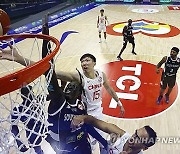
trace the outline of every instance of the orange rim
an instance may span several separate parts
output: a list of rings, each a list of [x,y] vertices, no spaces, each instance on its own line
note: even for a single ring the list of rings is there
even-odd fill
[[[0,79],[0,96],[13,91],[20,88],[24,85],[26,85],[33,81],[41,75],[46,71],[48,70],[50,66],[49,61],[56,55],[60,48],[60,44],[58,40],[55,38],[51,36],[42,34],[16,34],[18,35],[14,35],[0,36],[0,40],[6,40],[12,38],[19,38],[23,39],[30,38],[37,38],[41,39],[50,40],[54,43],[56,44],[56,48],[48,55],[42,59],[32,65],[26,67],[22,69],[11,74],[9,74],[1,78]]]

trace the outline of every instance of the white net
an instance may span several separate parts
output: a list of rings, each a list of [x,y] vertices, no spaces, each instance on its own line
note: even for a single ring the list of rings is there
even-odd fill
[[[48,73],[46,77],[42,75],[30,83],[14,91],[1,96],[0,97],[0,154],[8,154],[12,153],[15,154],[23,152],[30,153],[34,151],[37,153],[41,153],[41,144],[48,132],[48,127],[49,125],[47,119],[48,115],[47,110],[48,102],[46,101],[47,97],[47,87],[50,81],[53,69],[53,63],[51,68]],[[12,39],[0,42],[0,47],[8,43],[11,43],[13,48],[16,48],[17,52],[24,57],[28,58],[27,59],[24,58],[25,65],[28,66],[30,61],[26,60],[29,59],[36,62],[42,59],[42,39],[34,38],[29,38],[22,41],[18,43],[12,38]],[[0,77],[13,73],[25,67],[13,61],[15,60],[12,57],[12,61],[4,60],[0,59]],[[50,47],[48,44],[48,52],[53,51],[56,46],[52,41],[47,42],[52,45]],[[15,53],[11,51],[11,56],[13,57]],[[10,49],[7,47],[4,51]],[[6,86],[11,86],[10,84]],[[5,88],[4,86],[0,88]],[[28,77],[31,78],[31,76]]]

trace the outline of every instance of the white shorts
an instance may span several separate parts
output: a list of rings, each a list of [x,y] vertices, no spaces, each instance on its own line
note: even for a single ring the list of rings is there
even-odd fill
[[[106,32],[106,26],[104,25],[99,25],[98,28],[98,32]]]
[[[102,114],[103,108],[102,107],[98,107],[98,108],[92,110],[88,110],[87,113],[87,114],[92,116],[100,120],[104,119],[103,118],[103,112]]]

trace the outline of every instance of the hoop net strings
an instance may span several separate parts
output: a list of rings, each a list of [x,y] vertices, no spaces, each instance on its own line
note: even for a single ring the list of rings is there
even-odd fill
[[[47,107],[48,103],[46,102],[47,92],[47,88],[50,82],[52,76],[54,65],[53,63],[50,63],[51,67],[46,77],[42,75],[31,83],[30,82],[31,89],[27,89],[31,92],[26,96],[21,93],[20,90],[17,90],[8,94],[1,96],[0,101],[0,116],[0,153],[4,154],[9,153],[10,148],[14,148],[19,154],[19,150],[25,145],[28,148],[32,148],[40,145],[43,140],[48,132],[48,128],[49,124],[47,120],[48,113],[47,112]],[[38,59],[41,60],[41,45],[36,37],[35,37],[29,56],[26,58],[33,60],[33,53],[38,51]],[[2,59],[0,62],[0,67],[3,67],[8,74],[16,71],[15,62],[11,62],[11,67],[4,64]],[[11,40],[6,42],[12,44],[13,48],[16,48],[19,54],[22,55],[24,54],[20,49],[13,38]],[[54,45],[49,41],[47,45],[48,51],[48,55],[53,49]],[[12,133],[12,126],[17,126],[19,131],[18,134]],[[30,63],[30,61],[23,60],[27,67]],[[17,145],[17,141],[23,142],[21,145]],[[54,62],[55,62],[58,56],[54,57]],[[12,58],[14,53],[12,49]],[[32,123],[33,127],[29,127]],[[32,136],[35,137],[32,141]],[[24,98],[24,102],[22,98]],[[41,140],[39,143],[39,139]]]

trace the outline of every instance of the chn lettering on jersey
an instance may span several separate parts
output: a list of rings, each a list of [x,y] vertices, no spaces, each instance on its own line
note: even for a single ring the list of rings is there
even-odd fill
[[[90,90],[100,88],[102,87],[102,83],[98,83],[100,84],[93,84],[88,86],[88,90]]]

